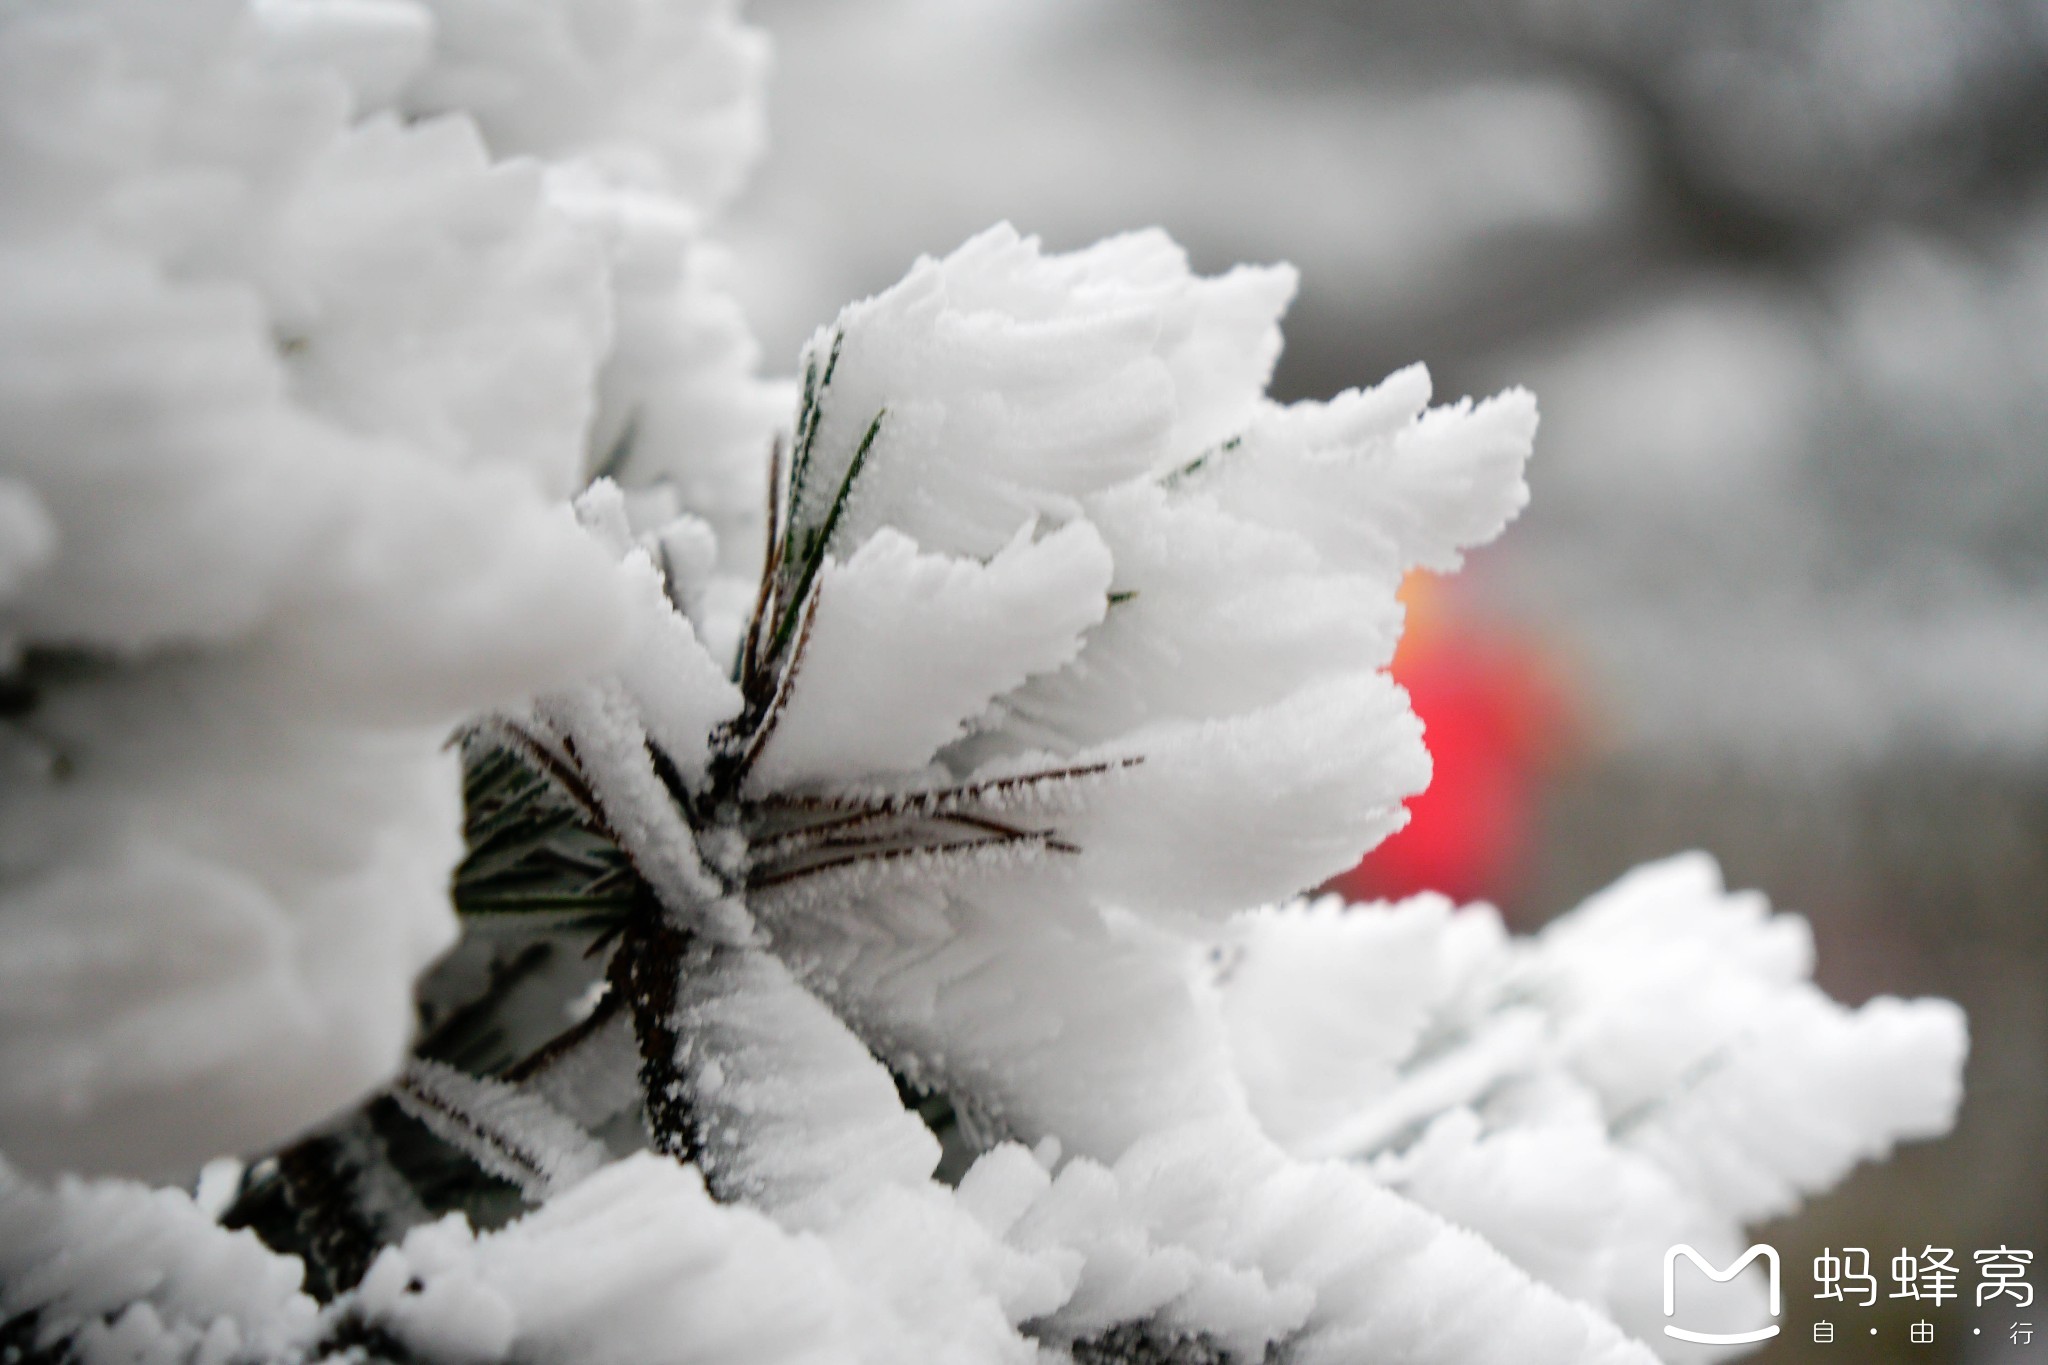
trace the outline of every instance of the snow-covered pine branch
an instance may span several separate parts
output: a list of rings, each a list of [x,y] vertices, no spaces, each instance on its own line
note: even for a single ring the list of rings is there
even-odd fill
[[[817,332],[790,387],[764,383],[703,231],[754,149],[762,43],[715,0],[207,0],[179,7],[21,0],[0,14],[0,269],[14,304],[0,320],[0,759],[0,1273],[0,1348],[47,1361],[768,1362],[1645,1362],[1662,1245],[1719,1246],[1955,1112],[1964,1030],[1941,1001],[1839,1008],[1813,990],[1805,931],[1690,858],[1643,870],[1532,941],[1511,940],[1487,909],[1293,902],[1397,827],[1429,772],[1419,727],[1387,673],[1410,569],[1450,570],[1520,509],[1536,411],[1527,393],[1437,407],[1419,366],[1321,404],[1265,398],[1293,273],[1249,267],[1206,279],[1156,230],[1057,255],[1005,226],[982,234]],[[406,1060],[415,976],[450,942],[449,871],[463,942],[418,986],[428,1017]],[[187,1193],[146,1187],[224,1152],[252,1161]]]

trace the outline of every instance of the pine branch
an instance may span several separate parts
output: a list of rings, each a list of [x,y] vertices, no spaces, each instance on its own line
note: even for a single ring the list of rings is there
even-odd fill
[[[751,891],[781,888],[833,871],[862,868],[876,868],[922,859],[938,863],[955,854],[968,854],[997,849],[1078,852],[1077,847],[1038,832],[1021,832],[1016,835],[914,845],[841,855],[794,869],[782,869],[749,878],[745,886]]]
[[[618,842],[605,817],[601,805],[575,762],[573,753],[557,752],[545,739],[510,717],[492,714],[472,723],[459,737],[465,741],[473,740],[494,743],[525,761],[530,768],[548,778],[559,792],[573,802],[588,822],[614,842]]]
[[[780,564],[785,554],[788,531],[787,509],[781,492],[784,475],[784,448],[781,434],[777,433],[771,440],[766,517],[766,546],[754,604],[749,616],[740,652],[735,664],[735,679],[742,687],[743,697],[753,700],[748,694],[760,672],[760,652],[763,646],[762,633],[769,617]]]
[[[796,625],[797,617],[819,571],[857,481],[887,415],[886,407],[876,414],[858,445],[838,490],[821,524],[804,535],[803,561],[792,593],[771,639],[766,658],[771,664],[780,653]]]
[[[807,355],[805,380],[800,402],[797,426],[797,446],[794,453],[788,500],[790,520],[794,525],[807,487],[809,471],[822,410],[823,395],[836,371],[844,341],[844,331],[835,331],[821,381],[817,374],[815,351]]]
[[[406,1114],[461,1151],[483,1169],[517,1186],[528,1203],[538,1204],[550,1193],[593,1172],[605,1161],[605,1153],[595,1139],[541,1097],[502,1079],[482,1079],[443,1064],[416,1058],[392,1087],[391,1098]]]
[[[1079,847],[1058,837],[1053,831],[1026,828],[992,817],[969,812],[942,812],[927,816],[913,812],[907,817],[894,812],[870,812],[800,827],[750,845],[749,868],[753,870],[789,864],[810,853],[893,847],[931,847],[936,841],[927,831],[929,825],[946,824],[993,834],[1008,840],[1042,839],[1054,852],[1079,853]]]
[[[629,911],[638,877],[598,808],[597,798],[572,760],[523,726],[501,717],[472,725],[464,733],[467,852],[453,879],[452,892],[458,912],[471,917],[534,916],[536,928],[565,929],[608,926]]]
[[[526,932],[595,927],[586,955],[609,952],[603,975],[609,987],[593,1012],[510,1064],[478,1057],[469,1041],[488,1034],[518,987],[553,958],[550,943],[533,943],[494,970],[483,992],[440,1020],[420,1043],[417,1055],[461,1066],[471,1080],[496,1068],[508,1094],[573,1054],[624,1014],[631,1024],[642,1110],[651,1146],[701,1170],[709,1139],[677,1007],[686,973],[712,970],[717,949],[678,927],[626,852],[569,740],[519,719],[496,714],[464,729],[466,854],[454,882],[455,902],[467,918],[490,918]],[[1140,761],[1134,758],[1075,764],[913,792],[849,792],[748,802],[739,793],[772,739],[800,680],[822,597],[819,581],[828,552],[888,416],[878,410],[855,448],[823,517],[812,518],[808,498],[824,398],[840,356],[837,337],[822,367],[812,357],[787,480],[775,445],[763,576],[738,665],[746,704],[742,721],[718,739],[708,784],[694,793],[667,754],[649,741],[649,761],[668,795],[694,828],[716,811],[755,837],[755,855],[741,890],[784,892],[836,875],[1080,851],[1055,831],[1021,825],[1005,809],[1048,801],[1062,787],[1099,780]],[[493,1208],[507,1216],[548,1188],[549,1162],[448,1090],[408,1076],[351,1122],[373,1140],[389,1134],[382,1176],[415,1193],[422,1210],[456,1206],[483,1226]],[[378,1214],[360,1161],[333,1135],[321,1135],[280,1153],[263,1207],[273,1245],[305,1256],[315,1291],[330,1299],[357,1283],[380,1246],[403,1230]],[[950,1101],[940,1101],[948,1122],[964,1134]]]
[[[794,522],[801,507],[814,445],[819,414],[820,388],[818,382],[819,371],[815,351],[807,351],[795,430],[787,501],[790,521]],[[779,573],[781,560],[771,561]]]
[[[393,1240],[414,1224],[458,1211],[479,1231],[505,1225],[530,1207],[516,1186],[477,1164],[471,1156],[407,1113],[386,1094],[371,1102],[362,1112],[362,1119],[378,1141],[388,1175],[417,1203],[417,1214],[404,1221],[386,1219],[386,1242]]]
[[[1041,839],[1049,850],[1062,853],[1077,854],[1082,851],[1079,846],[1056,836],[1053,831],[1022,828],[990,816],[962,811],[940,812],[935,818],[940,821],[977,829],[1011,839]]]
[[[1019,796],[1034,796],[1048,788],[1083,782],[1143,764],[1143,755],[1133,755],[1111,760],[1014,774],[943,787],[906,791],[847,791],[819,794],[770,794],[750,804],[754,810],[772,812],[844,811],[865,814],[941,814],[981,802],[1001,803]]]
[[[692,1089],[678,1067],[681,1041],[676,1015],[680,983],[692,937],[669,922],[651,896],[625,934],[607,969],[611,989],[630,1009],[640,1060],[640,1078],[650,1139],[655,1149],[700,1169],[706,1139],[702,1119],[692,1103]]]
[[[714,776],[714,785],[736,793],[743,788],[748,775],[774,733],[796,684],[808,646],[818,606],[819,593],[813,592],[804,606],[802,625],[788,663],[778,675],[775,689],[762,712],[752,723],[747,738],[736,759]]]

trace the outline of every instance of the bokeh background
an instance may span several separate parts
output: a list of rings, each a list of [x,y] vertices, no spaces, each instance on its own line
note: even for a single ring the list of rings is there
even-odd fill
[[[1883,1262],[1901,1245],[2048,1247],[2048,2],[2007,0],[753,0],[748,10],[777,40],[769,155],[727,228],[731,274],[776,369],[837,309],[1000,218],[1067,248],[1131,226],[1164,225],[1204,270],[1285,258],[1303,272],[1275,392],[1320,397],[1422,359],[1444,400],[1526,383],[1544,408],[1529,512],[1457,579],[1412,585],[1413,638],[1396,664],[1430,727],[1440,778],[1414,821],[1346,883],[1360,893],[1430,885],[1497,901],[1519,927],[1534,927],[1639,861],[1696,846],[1815,925],[1822,985],[1850,1002],[1885,993],[1950,995],[1968,1008],[1975,1037],[1959,1131],[1870,1171],[1769,1236],[1787,1256],[1787,1335],[1757,1360],[2048,1360],[2048,1297],[2026,1313],[1944,1308],[1934,1345],[1908,1345],[1909,1304],[1837,1312],[1842,1345],[1811,1345],[1810,1259],[1822,1246],[1865,1245]],[[2035,1321],[2032,1349],[2007,1341],[2004,1317]]]

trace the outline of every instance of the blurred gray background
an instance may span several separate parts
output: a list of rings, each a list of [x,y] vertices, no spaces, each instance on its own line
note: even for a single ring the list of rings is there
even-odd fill
[[[1206,271],[1244,260],[1292,260],[1304,276],[1275,392],[1317,398],[1424,359],[1442,400],[1526,383],[1544,408],[1529,513],[1428,608],[1434,624],[1535,657],[1566,705],[1532,708],[1563,736],[1518,779],[1528,838],[1495,893],[1518,925],[1535,926],[1640,860],[1698,845],[1719,855],[1733,885],[1758,887],[1814,920],[1823,985],[1850,1002],[1882,993],[1951,995],[1969,1009],[1975,1043],[1959,1132],[1861,1176],[1773,1237],[1788,1258],[1788,1322],[1809,1320],[1803,1265],[1823,1245],[1995,1247],[2048,1248],[2048,218],[2048,2],[2012,0],[752,0],[749,13],[777,39],[769,155],[727,227],[733,277],[777,370],[835,309],[1000,218],[1067,248],[1128,227],[1164,225]],[[1952,1304],[1935,1346],[1906,1346],[1906,1314],[1881,1305],[1855,1320],[1884,1328],[1858,1361],[2030,1359]],[[1796,1326],[1761,1360],[1835,1359]],[[2048,1298],[2036,1307],[2038,1352],[2048,1354]]]

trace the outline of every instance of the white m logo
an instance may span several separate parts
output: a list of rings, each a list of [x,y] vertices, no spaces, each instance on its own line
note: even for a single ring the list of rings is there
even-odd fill
[[[1679,1244],[1668,1248],[1663,1261],[1663,1298],[1665,1316],[1672,1316],[1675,1311],[1675,1266],[1681,1255],[1688,1259],[1710,1279],[1721,1284],[1730,1281],[1759,1256],[1768,1262],[1770,1314],[1774,1318],[1780,1315],[1782,1306],[1780,1260],[1775,1248],[1765,1244],[1753,1245],[1725,1270],[1716,1270],[1691,1245]],[[1700,1333],[1666,1324],[1663,1331],[1670,1337],[1703,1344],[1736,1344],[1757,1342],[1778,1334],[1780,1327],[1774,1324],[1746,1333]]]

